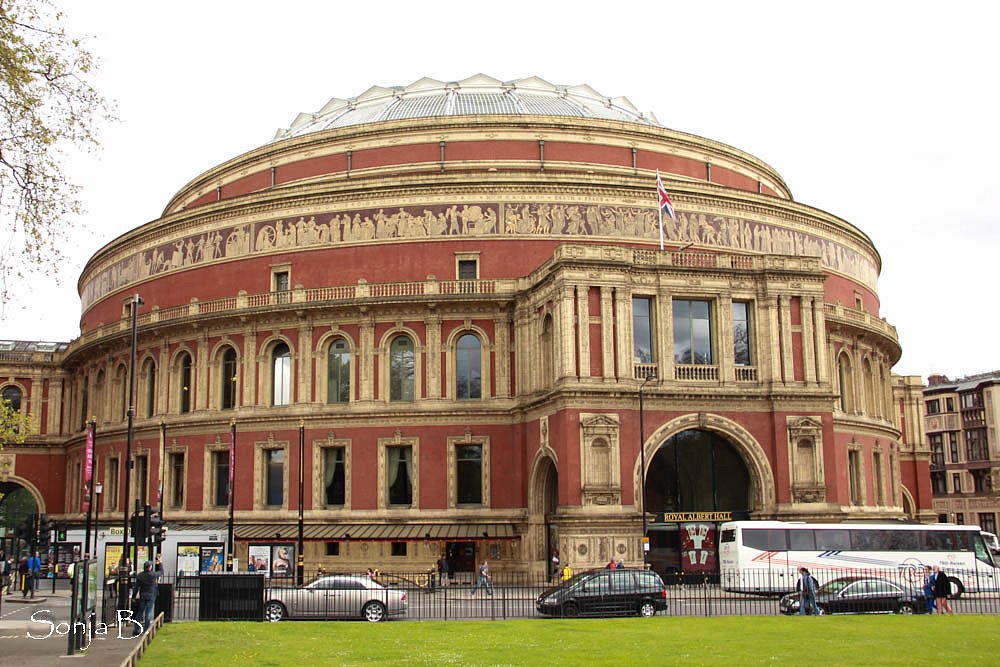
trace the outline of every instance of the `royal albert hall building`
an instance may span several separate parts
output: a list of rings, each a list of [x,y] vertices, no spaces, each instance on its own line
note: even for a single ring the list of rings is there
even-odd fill
[[[198,175],[169,200],[161,217],[124,233],[92,256],[78,282],[82,307],[79,338],[61,344],[0,343],[0,390],[38,420],[38,434],[0,450],[0,492],[22,495],[60,522],[82,526],[85,424],[96,419],[95,479],[102,483],[98,520],[121,523],[124,500],[132,297],[138,293],[134,439],[129,501],[154,502],[162,469],[164,517],[171,530],[228,524],[230,436],[235,427],[233,518],[236,558],[245,563],[250,545],[296,543],[302,469],[304,568],[423,570],[446,552],[459,572],[488,557],[495,571],[544,573],[554,550],[574,568],[643,561],[643,509],[653,568],[698,573],[716,569],[716,530],[727,518],[932,520],[927,451],[920,428],[920,385],[889,372],[902,352],[895,329],[879,316],[879,255],[868,235],[838,217],[795,201],[783,178],[764,161],[725,144],[667,128],[622,98],[607,98],[587,86],[556,86],[536,77],[507,82],[480,75],[453,84],[424,78],[405,87],[377,87],[300,115],[271,141]],[[664,215],[661,240],[655,182],[658,169],[672,197],[677,219]]]

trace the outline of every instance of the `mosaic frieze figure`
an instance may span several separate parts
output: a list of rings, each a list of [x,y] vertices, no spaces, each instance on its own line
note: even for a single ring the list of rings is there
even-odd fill
[[[651,240],[659,239],[659,220],[655,208],[540,202],[530,203],[439,205],[427,207],[397,207],[333,212],[218,228],[149,248],[117,262],[94,275],[84,286],[82,298],[85,309],[110,292],[134,282],[168,271],[251,254],[306,247],[331,246],[381,240],[496,235],[628,238]],[[737,251],[819,257],[825,267],[848,275],[874,289],[878,274],[872,261],[852,249],[825,238],[775,224],[757,222],[729,216],[679,211],[676,220],[663,218],[663,235],[670,243],[711,246]]]

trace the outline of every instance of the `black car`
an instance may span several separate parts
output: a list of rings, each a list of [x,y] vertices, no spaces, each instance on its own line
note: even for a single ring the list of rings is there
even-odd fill
[[[922,592],[883,578],[862,576],[848,576],[831,580],[818,588],[816,594],[817,605],[823,614],[842,613],[868,613],[872,612],[908,614],[926,613],[927,609],[926,599]],[[785,614],[798,614],[800,604],[798,592],[788,594],[782,597],[779,604],[780,611]]]
[[[578,574],[559,585],[546,590],[536,599],[536,609],[542,615],[573,617],[581,615],[637,615],[649,617],[667,608],[666,590],[660,576],[655,572],[639,569],[624,568],[592,570]]]

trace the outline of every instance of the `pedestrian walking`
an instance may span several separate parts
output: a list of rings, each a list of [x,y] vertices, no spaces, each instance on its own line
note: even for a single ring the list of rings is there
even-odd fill
[[[35,591],[38,587],[38,580],[41,568],[41,559],[38,551],[35,551],[34,555],[28,559],[29,578],[31,587],[30,590],[30,597],[34,598]]]
[[[572,578],[573,574],[572,570],[568,562],[567,562],[562,570],[561,579],[564,583],[565,582]]]
[[[26,598],[30,587],[30,571],[28,565],[28,558],[23,556],[18,566],[18,570],[17,574],[18,578],[18,585],[22,593],[22,598]]]
[[[488,596],[492,596],[493,592],[491,582],[491,576],[488,563],[485,559],[479,568],[479,575],[476,583],[470,593],[470,597],[474,596],[480,587],[485,588]]]
[[[553,550],[552,555],[550,561],[550,578],[555,579],[560,575],[560,559],[558,550]]]
[[[0,595],[9,593],[11,579],[13,572],[13,559],[4,557],[2,559],[2,572],[0,572]]]
[[[448,585],[448,577],[450,568],[450,564],[447,557],[443,552],[437,562],[440,584],[443,587]]]
[[[822,614],[816,603],[816,591],[818,587],[816,579],[809,573],[808,569],[800,566],[799,571],[800,576],[797,585],[799,591],[800,599],[799,615],[813,614],[817,616]]]
[[[950,605],[949,598],[952,595],[950,578],[946,574],[939,566],[935,565],[933,569],[934,571],[934,594],[939,615],[944,613],[955,614]]]
[[[931,614],[935,613],[936,607],[934,587],[934,581],[935,577],[931,565],[925,565],[924,569],[923,592],[926,601],[927,613]]]

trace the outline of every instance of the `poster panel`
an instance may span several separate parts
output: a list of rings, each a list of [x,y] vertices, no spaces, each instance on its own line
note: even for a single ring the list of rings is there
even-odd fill
[[[121,543],[105,543],[105,552],[104,571],[106,577],[116,575],[120,558],[122,553]],[[137,571],[135,565],[138,561],[140,572],[143,563],[149,559],[147,546],[140,546],[138,552],[138,558],[136,558],[136,550],[135,545],[130,545],[129,553],[130,557],[130,570],[133,574]]]
[[[703,522],[681,523],[681,568],[684,573],[713,573],[717,571],[717,551],[716,524]]]
[[[294,545],[273,545],[272,550],[272,576],[277,577],[291,577],[294,573],[295,551]]]
[[[223,545],[202,546],[200,555],[201,559],[201,564],[200,573],[222,573],[224,570],[224,559],[223,555],[224,549]]]
[[[266,576],[270,576],[271,572],[271,545],[252,545],[248,547],[248,571],[258,573],[262,573]]]
[[[177,576],[193,576],[198,574],[200,570],[200,545],[177,545],[177,551],[176,564]]]

